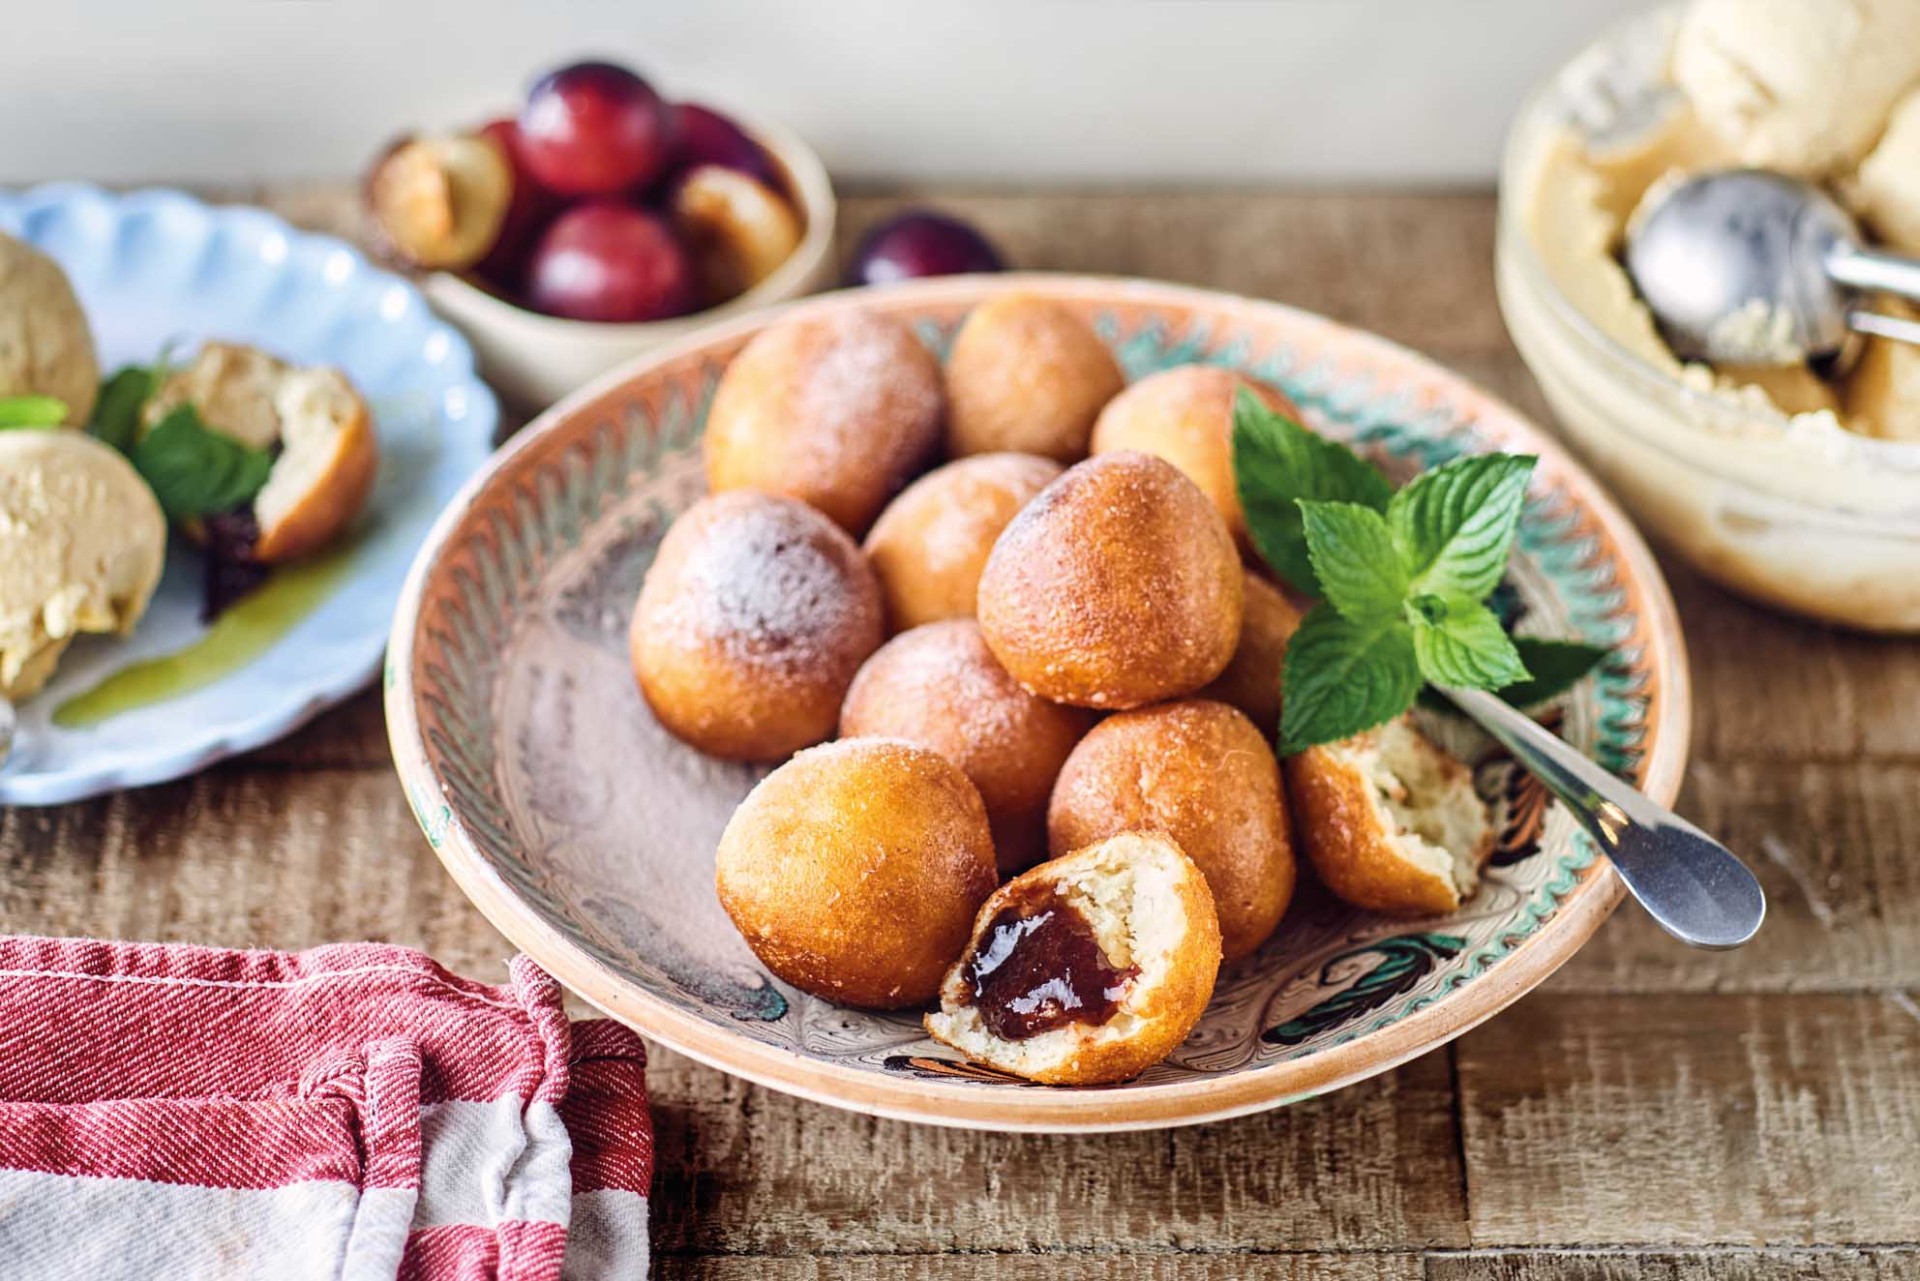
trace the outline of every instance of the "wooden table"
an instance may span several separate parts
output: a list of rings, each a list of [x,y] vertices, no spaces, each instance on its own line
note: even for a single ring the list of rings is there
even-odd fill
[[[1629,905],[1544,989],[1451,1046],[1340,1094],[1235,1122],[1159,1133],[1077,1138],[960,1133],[863,1118],[775,1094],[659,1051],[651,1071],[660,1160],[652,1204],[658,1275],[771,1281],[820,1277],[1150,1277],[1173,1281],[1238,1278],[1920,1276],[1920,645],[1838,634],[1733,600],[1667,558],[1692,654],[1698,711],[1684,810],[1746,855],[1766,883],[1772,914],[1758,943],[1736,954],[1696,954],[1670,942]],[[370,691],[279,744],[175,784],[54,809],[0,811],[0,930],[295,948],[349,938],[422,946],[450,966],[497,981],[510,948],[459,895],[418,833],[390,769],[379,698]],[[1490,283],[1494,202],[1488,195],[1196,193],[978,194],[938,191],[938,202],[977,220],[1025,267],[1170,278],[1295,303],[1418,347],[1548,422],[1545,405],[1505,336]],[[313,226],[351,226],[351,200],[334,189],[250,194]],[[843,207],[848,238],[897,200],[863,195]]]

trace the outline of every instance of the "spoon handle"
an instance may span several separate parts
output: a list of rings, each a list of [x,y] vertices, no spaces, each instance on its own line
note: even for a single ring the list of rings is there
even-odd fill
[[[1856,289],[1896,294],[1910,300],[1920,302],[1920,260],[1854,245],[1836,245],[1824,260],[1827,273],[1835,281]]]
[[[1860,333],[1882,337],[1920,346],[1920,321],[1855,308],[1848,313],[1847,322],[1850,329]]]
[[[1445,688],[1441,692],[1504,746],[1566,806],[1614,865],[1628,888],[1662,927],[1682,941],[1699,947],[1728,948],[1747,942],[1760,927],[1766,902],[1758,880],[1726,847],[1605,770],[1521,712],[1489,693]]]

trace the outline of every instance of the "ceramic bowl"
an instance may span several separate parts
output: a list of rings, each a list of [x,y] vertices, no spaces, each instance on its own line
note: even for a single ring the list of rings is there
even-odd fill
[[[1037,1087],[965,1065],[924,1036],[917,1013],[876,1014],[840,1008],[768,978],[715,901],[712,852],[731,811],[764,770],[713,761],[667,736],[635,690],[625,630],[639,583],[669,522],[704,491],[700,435],[711,392],[726,363],[772,316],[761,314],[706,331],[594,383],[527,428],[444,514],[412,573],[389,648],[388,717],[397,764],[419,821],[453,877],[500,930],[590,1002],[683,1053],[768,1086],[870,1114],[989,1129],[1074,1130],[1160,1126],[1236,1115],[1323,1093],[1432,1049],[1520,997],[1572,954],[1618,901],[1620,883],[1557,805],[1460,722],[1436,722],[1435,729],[1472,762],[1502,835],[1483,888],[1456,915],[1409,923],[1350,911],[1307,889],[1265,948],[1225,969],[1207,1017],[1172,1058],[1128,1084],[1089,1090]],[[1181,362],[1222,364],[1278,383],[1316,426],[1406,471],[1473,450],[1504,449],[1540,455],[1502,608],[1526,631],[1606,642],[1615,656],[1549,713],[1560,733],[1658,799],[1670,803],[1680,783],[1690,723],[1684,648],[1665,583],[1636,532],[1566,452],[1509,408],[1434,364],[1382,340],[1283,306],[1152,283],[1066,277],[959,277],[839,294],[797,305],[792,315],[869,307],[901,317],[939,354],[974,303],[1015,290],[1044,294],[1090,320],[1132,378]]]
[[[554,317],[520,307],[455,273],[439,272],[426,275],[421,287],[435,308],[461,328],[475,347],[483,374],[510,404],[539,411],[593,379],[643,353],[682,339],[713,322],[799,297],[825,285],[833,269],[832,254],[837,204],[827,173],[817,154],[796,136],[777,126],[740,119],[741,126],[766,148],[783,171],[806,226],[800,245],[774,273],[727,303],[683,317],[643,323],[601,323]]]

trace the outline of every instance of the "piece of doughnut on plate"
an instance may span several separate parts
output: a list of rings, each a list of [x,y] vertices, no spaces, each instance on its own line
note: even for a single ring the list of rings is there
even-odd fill
[[[1404,715],[1377,728],[1336,743],[1313,747],[1287,760],[1285,770],[1298,844],[1327,888],[1350,905],[1396,916],[1441,915],[1455,910],[1477,887],[1481,870],[1492,852],[1494,836],[1490,815],[1474,789],[1468,767],[1438,748]]]
[[[1127,832],[1031,869],[1003,885],[979,910],[968,947],[941,984],[939,1010],[925,1017],[930,1035],[980,1063],[1045,1084],[1088,1085],[1126,1080],[1165,1058],[1188,1036],[1209,1003],[1221,961],[1221,938],[1213,901],[1203,875],[1170,838],[1155,833]]]
[[[258,349],[235,343],[207,342],[190,363],[169,375],[143,409],[143,422],[150,429],[182,404],[192,403],[209,429],[252,448],[277,450],[266,484],[250,502],[256,534],[246,555],[264,564],[280,563],[313,554],[333,542],[363,508],[372,489],[378,467],[378,447],[367,404],[343,374],[327,366],[297,367]],[[194,521],[185,530],[190,537],[204,542],[204,530]]]

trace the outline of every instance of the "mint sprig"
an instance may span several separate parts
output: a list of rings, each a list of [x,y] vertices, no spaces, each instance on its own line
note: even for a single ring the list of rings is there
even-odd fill
[[[1318,436],[1244,392],[1235,401],[1233,431],[1236,482],[1252,540],[1264,558],[1294,586],[1322,596],[1290,644],[1284,666],[1281,750],[1290,754],[1370,729],[1407,711],[1426,684],[1499,691],[1518,705],[1539,702],[1564,690],[1593,667],[1607,651],[1580,644],[1511,638],[1486,601],[1504,576],[1536,458],[1509,454],[1472,455],[1430,469],[1396,492],[1381,471],[1340,444]]]
[[[1290,643],[1283,687],[1282,750],[1289,753],[1345,738],[1391,719],[1410,708],[1423,683],[1494,690],[1528,679],[1530,672],[1484,599],[1503,575],[1535,459],[1526,456],[1486,455],[1461,458],[1423,473],[1390,497],[1384,513],[1352,503],[1297,499],[1308,555],[1325,598],[1306,619],[1329,613],[1347,625],[1318,624],[1323,641],[1297,663]],[[1312,691],[1331,677],[1345,687],[1345,694],[1297,699],[1295,679]]]

